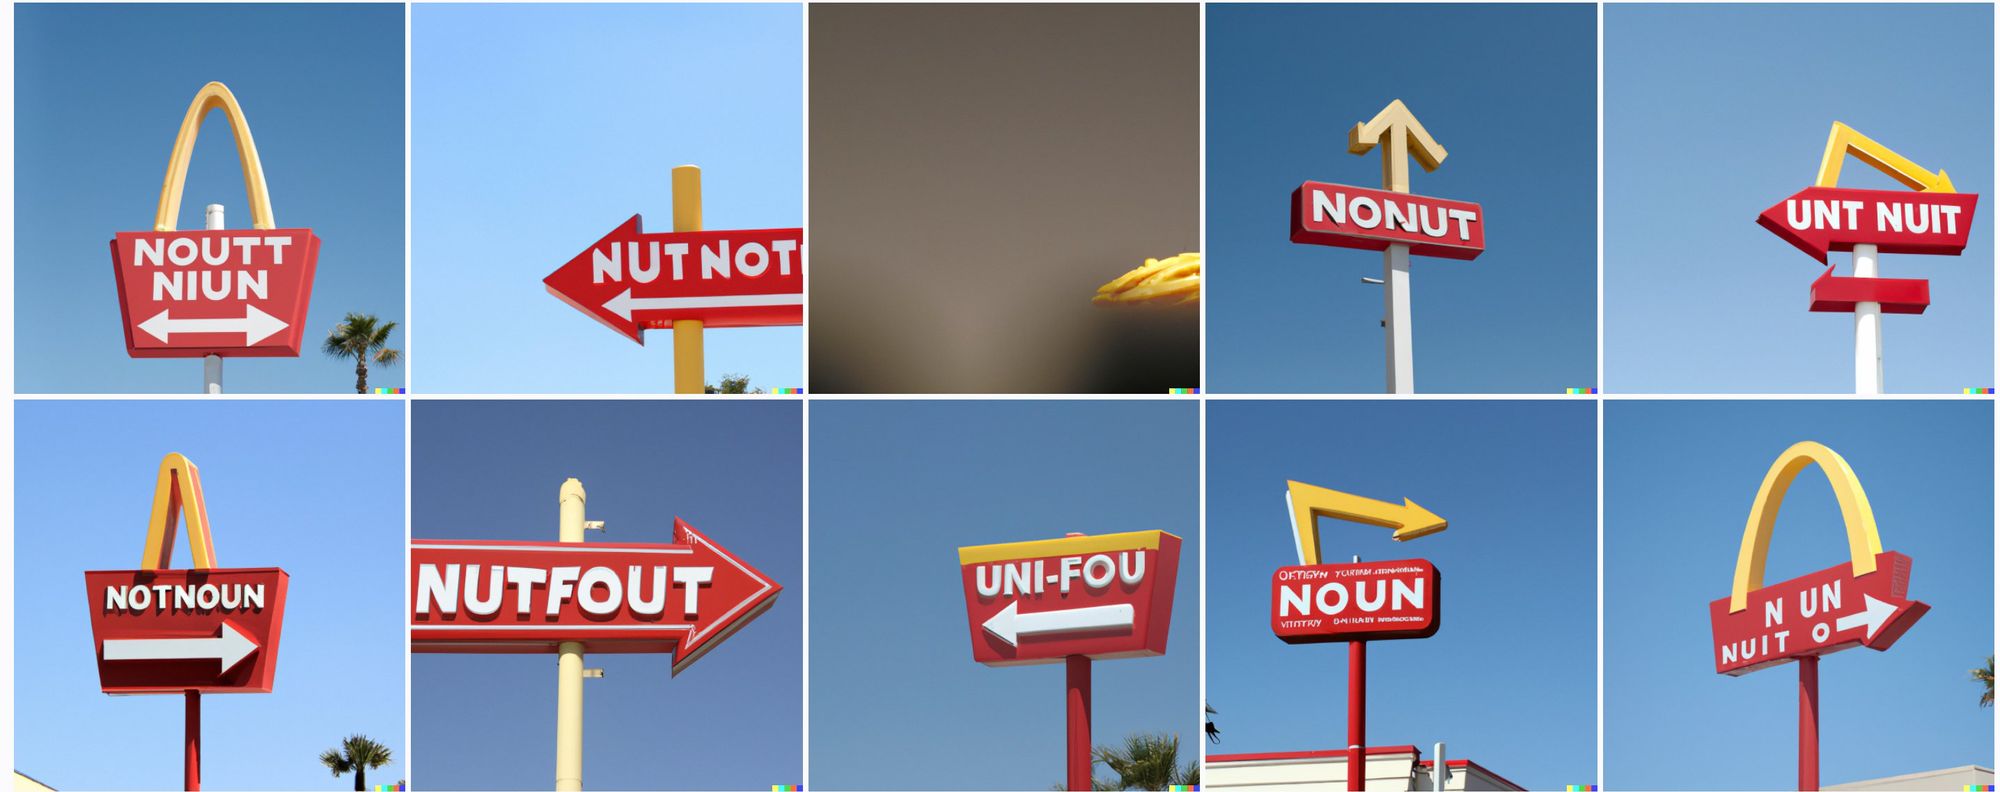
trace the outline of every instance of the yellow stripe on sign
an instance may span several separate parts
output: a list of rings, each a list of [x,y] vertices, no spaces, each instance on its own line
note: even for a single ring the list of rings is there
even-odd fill
[[[965,565],[1022,559],[1133,550],[1157,550],[1160,546],[1162,536],[1171,535],[1159,530],[1145,531],[964,547],[959,548],[961,565]]]
[[[1815,185],[1824,188],[1837,187],[1844,159],[1850,153],[1863,162],[1913,190],[1937,193],[1954,193],[1955,188],[1945,171],[1941,169],[1934,174],[1843,123],[1836,121],[1832,126]]]
[[[1840,508],[1849,542],[1851,569],[1856,577],[1876,571],[1875,556],[1883,551],[1871,505],[1854,471],[1839,454],[1818,442],[1802,441],[1785,450],[1769,469],[1753,502],[1740,548],[1731,594],[1730,613],[1746,609],[1748,593],[1762,587],[1769,544],[1778,511],[1789,487],[1799,473],[1809,466],[1818,465],[1831,485]]]

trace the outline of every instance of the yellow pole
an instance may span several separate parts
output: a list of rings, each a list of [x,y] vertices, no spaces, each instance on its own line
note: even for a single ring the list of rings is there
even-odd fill
[[[705,376],[702,321],[696,320],[676,320],[673,324],[674,372],[675,392],[679,394],[701,394],[705,388]],[[702,230],[701,172],[697,165],[682,165],[672,169],[672,197],[674,232],[690,232]]]
[[[584,647],[581,642],[567,641],[559,644],[559,666],[556,775],[554,788],[559,792],[580,792],[582,767],[583,695]],[[580,543],[584,541],[584,520],[585,490],[577,478],[568,478],[560,488],[559,542]]]

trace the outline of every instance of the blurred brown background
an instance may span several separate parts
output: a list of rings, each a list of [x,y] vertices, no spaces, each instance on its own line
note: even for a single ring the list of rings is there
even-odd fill
[[[811,392],[927,392],[1153,393],[1199,385],[1199,314],[1196,303],[1171,309],[1091,304],[1096,287],[1151,258],[1198,250],[1199,6],[1189,4],[815,5],[810,10],[809,115],[810,387]]]

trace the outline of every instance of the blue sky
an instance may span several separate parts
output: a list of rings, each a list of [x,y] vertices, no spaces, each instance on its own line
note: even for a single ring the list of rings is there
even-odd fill
[[[348,311],[401,323],[404,311],[403,5],[398,4],[318,5],[95,5],[25,4],[15,9],[15,327],[18,337],[35,339],[15,352],[19,392],[96,393],[199,393],[203,366],[198,359],[133,359],[127,356],[107,245],[116,232],[151,230],[171,147],[191,99],[207,81],[225,82],[241,103],[256,142],[279,226],[312,228],[322,241],[301,357],[232,359],[225,364],[224,385],[231,392],[353,392],[353,365],[324,357],[316,346]],[[205,204],[221,203],[231,228],[248,228],[251,218],[227,121],[211,112],[197,140],[177,227],[202,229]],[[371,386],[395,386],[404,381],[400,366],[370,372]],[[390,346],[405,346],[400,328]]]
[[[1993,338],[1993,8],[1985,4],[1920,5],[1802,4],[1717,6],[1609,5],[1604,23],[1605,388],[1627,393],[1853,393],[1852,315],[1807,312],[1809,285],[1824,267],[1755,223],[1757,214],[1813,183],[1832,122],[1841,121],[1928,169],[1946,169],[1959,191],[1982,194],[1968,246],[1961,257],[1883,255],[1881,277],[1931,279],[1933,305],[1922,316],[1890,316],[1882,322],[1886,388],[1893,392],[1948,392],[1992,384]],[[1851,157],[1842,169],[1841,186],[1902,191],[1903,187]],[[1836,275],[1852,275],[1851,254],[1835,253]],[[1923,41],[1924,58],[1890,42]]]
[[[1221,4],[1207,6],[1207,279],[1208,386],[1215,392],[1382,392],[1385,375],[1381,288],[1358,280],[1382,275],[1382,253],[1290,243],[1287,200],[1306,179],[1380,188],[1381,156],[1347,154],[1348,131],[1395,99],[1402,99],[1449,154],[1435,173],[1411,165],[1413,193],[1481,203],[1489,219],[1488,250],[1472,263],[1413,256],[1411,282],[1416,387],[1421,392],[1554,392],[1595,383],[1596,326],[1595,13],[1593,5],[1251,5]]]
[[[687,163],[702,166],[706,229],[797,227],[803,225],[802,8],[799,4],[432,5],[415,6],[412,25],[412,282],[416,311],[424,320],[416,345],[425,357],[413,387],[429,393],[672,392],[672,333],[653,330],[643,348],[547,293],[543,278],[637,212],[644,215],[647,231],[671,231],[671,168]],[[802,333],[799,327],[718,329],[705,332],[706,380],[716,384],[724,373],[747,374],[755,387],[802,387]]]
[[[1821,782],[1831,784],[1969,764],[1993,766],[1993,711],[1977,705],[1981,688],[1968,674],[1993,653],[1993,405],[1989,402],[1894,401],[1608,402],[1605,433],[1605,784],[1623,789],[1792,789],[1796,779],[1797,670],[1791,663],[1735,678],[1714,673],[1708,602],[1727,596],[1748,510],[1764,474],[1782,451],[1800,440],[1817,440],[1843,456],[1857,474],[1875,511],[1883,547],[1913,558],[1909,594],[1933,609],[1887,652],[1855,648],[1825,658],[1821,665]],[[1778,514],[1765,579],[1777,582],[1848,561],[1843,523],[1826,478],[1815,470],[1800,474]]]
[[[1380,500],[1410,499],[1451,521],[1448,530],[1398,546],[1384,529],[1323,519],[1319,529],[1325,561],[1430,559],[1441,572],[1440,631],[1430,639],[1375,642],[1369,649],[1368,745],[1418,745],[1428,758],[1435,741],[1448,743],[1448,758],[1467,758],[1527,788],[1548,789],[1595,780],[1595,406],[1577,402],[1216,401],[1208,404],[1208,634],[1207,696],[1223,738],[1210,754],[1338,749],[1344,747],[1347,649],[1343,644],[1289,645],[1270,633],[1270,580],[1276,568],[1299,563],[1284,495],[1288,478]]]
[[[1093,663],[1093,739],[1107,745],[1135,732],[1178,734],[1184,765],[1199,756],[1199,676],[1198,405],[1189,401],[819,401],[811,405],[813,599],[818,611],[812,627],[811,786],[821,789],[1047,789],[1064,781],[1063,665],[990,668],[973,661],[956,549],[961,546],[1055,538],[1072,531],[1096,534],[1159,529],[1178,535],[1183,541],[1166,655]]]
[[[186,454],[200,469],[217,558],[222,567],[282,567],[290,578],[274,692],[255,695],[212,695],[203,697],[203,786],[207,789],[329,789],[350,787],[352,778],[334,779],[316,757],[351,733],[363,733],[391,748],[396,761],[368,773],[368,783],[393,783],[405,774],[403,643],[403,406],[350,402],[43,401],[15,405],[15,490],[39,495],[14,506],[14,621],[16,643],[30,638],[54,651],[14,654],[14,767],[60,789],[170,789],[180,784],[183,704],[180,696],[108,696],[100,692],[82,583],[83,571],[138,568],[159,462],[169,451]],[[176,569],[190,565],[184,529],[173,558]],[[118,761],[106,761],[105,746],[116,746]]]
[[[608,523],[591,541],[671,542],[673,517],[679,516],[784,587],[774,607],[675,678],[667,654],[586,655],[587,665],[605,669],[605,678],[585,681],[584,784],[591,789],[764,789],[773,784],[801,784],[802,620],[804,601],[800,402],[774,401],[726,404],[661,401],[498,401],[416,403],[412,420],[412,537],[552,541],[556,538],[557,494],[566,477],[580,478],[588,495],[587,518]],[[412,657],[412,743],[418,753],[412,782],[428,789],[547,789],[554,777],[555,659],[549,655],[419,655]]]

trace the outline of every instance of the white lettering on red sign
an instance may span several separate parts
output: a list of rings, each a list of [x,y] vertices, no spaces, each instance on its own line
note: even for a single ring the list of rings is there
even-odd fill
[[[658,279],[664,268],[675,282],[687,279],[686,259],[690,251],[689,243],[648,240],[643,243],[645,255],[641,255],[642,241],[612,242],[592,249],[592,283],[621,282],[628,277],[635,283],[650,283]],[[780,240],[772,241],[769,247],[759,242],[749,241],[736,246],[732,255],[730,240],[718,240],[715,244],[699,244],[699,279],[730,279],[735,272],[751,278],[762,276],[774,263],[780,276],[791,276],[793,267],[793,255],[797,248],[797,240]]]
[[[1093,590],[1105,590],[1115,580],[1125,585],[1137,585],[1145,576],[1145,555],[1131,550],[1115,553],[1065,557],[1058,560],[1054,571],[1049,571],[1045,559],[1016,561],[980,565],[975,568],[975,587],[980,597],[987,598],[998,596],[1039,596],[1052,585],[1062,594],[1069,594],[1073,583],[1079,582]]]
[[[1359,228],[1372,230],[1385,227],[1409,233],[1419,233],[1435,239],[1444,239],[1456,223],[1456,240],[1466,243],[1472,239],[1471,224],[1479,219],[1477,214],[1469,210],[1429,205],[1419,201],[1377,200],[1367,196],[1350,196],[1338,190],[1313,190],[1312,195],[1313,221],[1322,223],[1329,222],[1344,225],[1350,222]]]
[[[566,602],[572,601],[587,614],[608,615],[627,609],[641,616],[657,616],[665,612],[670,588],[682,588],[681,604],[686,617],[697,616],[700,586],[713,582],[713,566],[626,566],[622,578],[616,568],[601,566],[565,566],[549,568],[493,565],[419,564],[415,607],[419,613],[458,614],[461,602],[469,613],[487,617],[500,611],[511,589],[513,612],[524,617],[531,613],[534,589],[541,587],[548,591],[543,615],[558,616]]]
[[[1873,227],[1862,227],[1864,201],[1843,199],[1792,199],[1786,201],[1786,224],[1796,230],[1865,231],[1920,234],[1929,233],[1957,234],[1961,206],[1918,202],[1877,201],[1872,214]]]
[[[105,587],[104,607],[107,612],[143,613],[184,612],[188,613],[220,611],[261,611],[265,606],[265,588],[263,584],[206,583],[198,585],[190,584],[115,585]]]

